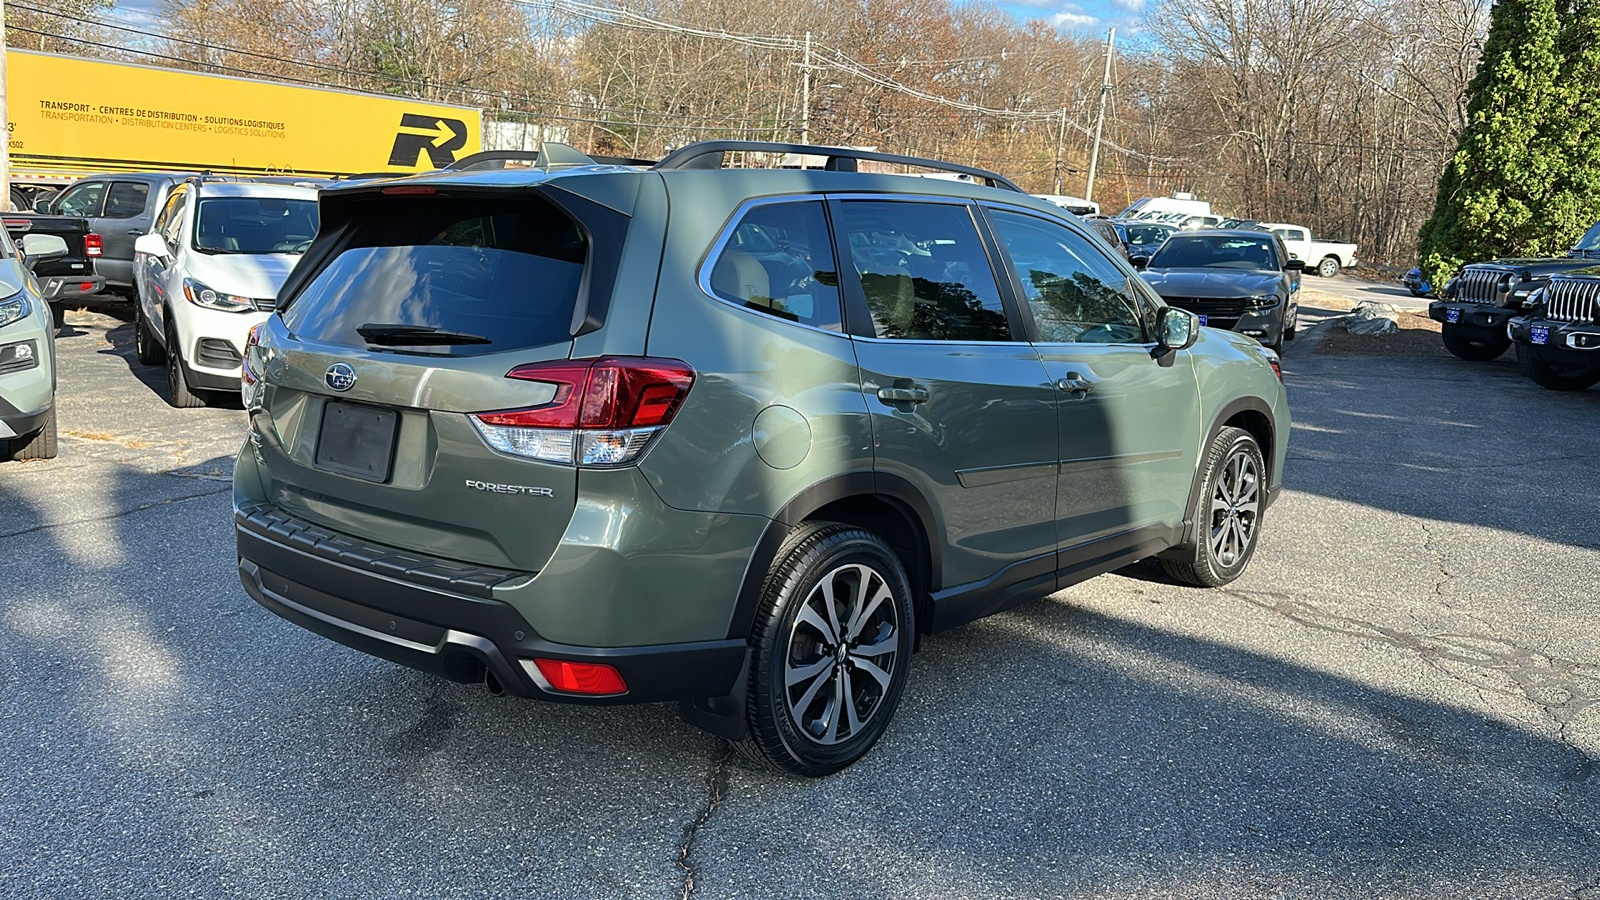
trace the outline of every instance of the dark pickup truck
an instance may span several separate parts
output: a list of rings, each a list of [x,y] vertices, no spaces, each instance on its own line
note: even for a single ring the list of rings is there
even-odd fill
[[[5,213],[0,218],[14,243],[20,244],[26,234],[47,234],[62,237],[69,251],[65,257],[40,263],[34,268],[42,296],[50,304],[56,326],[62,326],[65,301],[97,293],[105,287],[105,278],[94,271],[94,260],[101,255],[103,247],[101,237],[91,231],[89,222],[85,218],[27,213]]]

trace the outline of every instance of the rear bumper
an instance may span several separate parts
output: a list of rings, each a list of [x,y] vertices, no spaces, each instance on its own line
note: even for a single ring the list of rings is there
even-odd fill
[[[571,646],[543,640],[513,607],[492,597],[496,584],[527,579],[527,573],[475,568],[357,541],[305,523],[269,506],[236,507],[235,516],[240,578],[247,593],[265,607],[304,628],[364,652],[457,681],[481,681],[487,669],[506,690],[524,697],[592,704],[609,704],[701,699],[728,695],[746,665],[748,648],[743,639],[615,648]],[[610,664],[620,672],[628,688],[626,693],[601,697],[558,693],[542,683],[531,661],[536,658]]]
[[[46,301],[53,303],[98,293],[104,289],[106,283],[104,277],[96,275],[84,276],[60,275],[39,277],[41,293]]]

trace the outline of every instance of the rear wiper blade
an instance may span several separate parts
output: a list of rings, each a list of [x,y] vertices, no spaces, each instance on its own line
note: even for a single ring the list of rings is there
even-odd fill
[[[365,323],[355,330],[368,344],[394,346],[492,344],[492,339],[484,336],[455,331],[441,330],[431,326],[396,324]]]

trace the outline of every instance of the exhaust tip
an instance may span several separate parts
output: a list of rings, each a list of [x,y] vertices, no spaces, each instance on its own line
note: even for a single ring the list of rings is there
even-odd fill
[[[484,675],[484,682],[487,689],[490,694],[496,696],[503,694],[505,689],[491,668],[485,666]]]

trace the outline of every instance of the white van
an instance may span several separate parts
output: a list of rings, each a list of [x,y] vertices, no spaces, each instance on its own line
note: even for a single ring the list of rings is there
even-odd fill
[[[1145,197],[1135,201],[1118,215],[1118,218],[1137,219],[1151,218],[1167,214],[1177,213],[1206,216],[1211,215],[1211,207],[1209,202],[1195,199],[1193,194],[1185,193],[1178,193],[1168,197]]]

